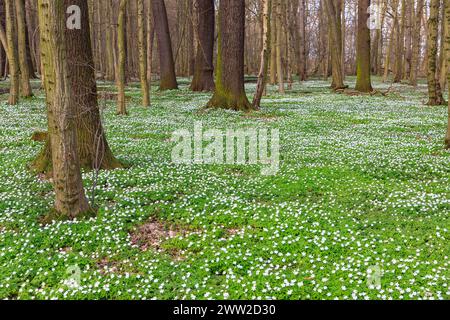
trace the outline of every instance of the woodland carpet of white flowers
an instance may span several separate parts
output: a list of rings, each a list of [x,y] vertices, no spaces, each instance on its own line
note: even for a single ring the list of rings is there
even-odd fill
[[[153,88],[151,109],[139,107],[140,95],[137,85],[129,87],[129,116],[116,116],[114,102],[105,102],[104,120],[109,142],[115,155],[131,167],[124,169],[100,172],[95,193],[95,203],[99,208],[97,217],[87,220],[56,222],[43,226],[38,218],[50,212],[54,196],[51,184],[28,170],[27,166],[43,146],[30,140],[32,133],[47,128],[43,93],[14,107],[6,105],[6,94],[0,97],[0,299],[450,299],[450,258],[450,153],[443,149],[447,112],[445,107],[425,107],[426,91],[423,85],[416,91],[405,85],[396,85],[388,96],[351,96],[331,93],[326,82],[317,80],[295,85],[286,95],[278,95],[272,86],[260,112],[248,114],[228,111],[202,109],[211,95],[189,92],[185,79],[180,90],[162,93]],[[171,133],[180,128],[192,129],[196,121],[202,121],[204,128],[280,128],[280,170],[276,176],[262,176],[259,165],[176,165],[171,163]],[[176,234],[163,239],[159,246],[145,250],[131,240],[135,229],[150,221],[157,221]],[[381,269],[380,287],[368,286],[368,270],[375,265]],[[87,195],[91,198],[92,172],[83,172]],[[70,268],[79,268],[79,285],[70,285]],[[377,89],[386,90],[388,85],[375,82]],[[100,90],[112,90],[105,84],[99,83]],[[254,84],[248,84],[247,91],[251,97]]]

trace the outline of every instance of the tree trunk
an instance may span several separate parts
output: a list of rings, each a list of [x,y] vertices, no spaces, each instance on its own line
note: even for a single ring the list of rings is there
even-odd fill
[[[149,85],[147,78],[147,55],[146,32],[145,28],[146,28],[144,12],[144,0],[138,0],[138,6],[137,4],[138,14],[138,32],[139,60],[140,80],[141,84],[142,98],[142,106],[146,107],[150,106],[150,102]]]
[[[413,31],[412,46],[411,72],[410,75],[410,84],[417,87],[417,76],[419,64],[420,40],[421,40],[420,36],[421,32],[422,21],[424,2],[424,0],[417,0],[417,7],[416,11]]]
[[[118,62],[117,85],[118,90],[117,105],[117,115],[127,115],[125,96],[125,88],[126,74],[125,76],[126,68],[126,44],[125,35],[126,31],[125,26],[127,0],[120,0],[119,7],[118,22],[117,29],[118,27],[117,34],[118,49],[119,55]]]
[[[370,0],[359,0],[358,5],[358,19],[357,42],[357,73],[356,90],[362,92],[372,92],[371,77],[371,63],[370,65],[371,57],[371,50],[370,31],[367,24],[369,17],[368,9],[370,5]]]
[[[112,4],[110,0],[104,0],[106,20],[107,22],[105,33],[106,43],[106,80],[111,81],[115,81],[115,74],[114,51],[114,38],[113,34],[112,11]]]
[[[431,0],[430,5],[430,16],[428,22],[428,39],[427,37],[428,48],[427,52],[428,58],[427,78],[428,82],[428,92],[429,96],[428,105],[440,105],[445,104],[442,94],[439,81],[437,70],[437,62],[438,40],[439,16],[440,0]]]
[[[276,49],[277,34],[276,13],[276,1],[271,1],[272,5],[271,12],[271,28],[272,32],[271,33],[272,35],[270,40],[271,42],[270,47],[272,48],[270,58],[270,84],[274,86],[277,82],[277,58]]]
[[[52,152],[53,178],[55,193],[55,201],[54,208],[56,212],[55,217],[72,219],[83,215],[92,212],[84,191],[77,146],[77,137],[75,119],[78,97],[73,96],[71,88],[69,64],[67,57],[65,36],[66,22],[64,0],[39,0],[39,7],[42,57],[45,75],[45,85],[48,115],[48,126]]]
[[[30,69],[28,61],[27,52],[27,30],[25,20],[25,5],[24,0],[15,0],[15,4],[17,23],[17,37],[18,51],[20,74],[20,89],[22,97],[30,97],[33,95],[30,83]]]
[[[391,34],[391,39],[390,37],[388,48],[384,65],[384,69],[383,82],[386,82],[388,78],[391,64],[391,57],[395,41],[395,32]],[[397,28],[398,22],[398,8],[399,0],[394,0],[393,5],[394,14],[393,23],[391,29],[395,30],[399,28]]]
[[[324,4],[327,12],[329,28],[331,40],[330,46],[331,52],[333,82],[332,87],[335,90],[346,88],[344,84],[344,78],[342,64],[342,47],[341,49],[342,41],[342,36],[341,34],[342,30],[338,13],[340,9],[337,9],[336,4],[334,0],[324,0]]]
[[[403,77],[403,72],[404,70],[403,65],[404,43],[405,28],[406,16],[406,0],[402,0],[401,18],[398,29],[397,36],[397,41],[395,57],[395,68],[394,83],[400,83]]]
[[[158,45],[160,60],[160,84],[159,88],[161,91],[166,90],[178,89],[175,70],[172,47],[165,3],[164,0],[151,0],[155,29],[158,40]]]
[[[282,94],[286,93],[285,92],[284,83],[284,75],[282,63],[282,37],[283,33],[282,24],[282,9],[281,0],[276,0],[276,23],[277,27],[276,32],[276,61],[277,74],[278,78],[277,80],[278,84],[278,92]]]
[[[81,10],[81,29],[66,30],[65,38],[66,42],[67,59],[69,63],[68,68],[70,76],[69,80],[72,94],[77,99],[76,112],[76,116],[77,144],[80,166],[85,169],[110,169],[121,168],[122,164],[115,158],[108,144],[101,120],[97,97],[97,89],[92,51],[90,37],[90,32],[84,31],[89,29],[87,0],[64,0],[66,9],[71,4],[78,5]],[[51,174],[52,168],[52,152],[50,139],[47,137],[46,143],[43,149],[32,164],[32,169],[38,172]]]
[[[445,0],[446,23],[446,34],[449,35],[450,33],[450,0]],[[447,149],[450,149],[450,99],[449,97],[448,106],[448,124],[446,136],[445,141],[445,145]],[[445,40],[446,45],[445,45],[447,64],[447,66],[450,66],[450,37],[447,36]],[[447,72],[447,80],[449,84],[450,82],[450,72]],[[449,96],[450,94],[450,84],[449,86]]]
[[[20,86],[19,82],[20,72],[18,60],[18,52],[16,44],[16,32],[15,9],[14,0],[5,0],[6,30],[6,36],[8,52],[7,56],[9,61],[10,79],[10,93],[8,101],[9,105],[17,105],[19,98],[19,92]]]
[[[198,39],[197,45],[194,75],[190,88],[193,91],[213,91],[215,87],[213,75],[214,69],[213,63],[214,47],[215,19],[215,15],[214,0],[197,0],[197,8],[199,17],[197,30],[196,34]]]
[[[261,101],[265,88],[267,80],[268,65],[269,61],[270,53],[270,42],[271,35],[270,24],[271,4],[272,0],[263,0],[263,9],[262,38],[262,46],[260,68],[256,89],[255,95],[252,104],[255,109],[259,109]]]
[[[241,0],[229,0],[227,1],[220,1],[219,8],[219,31],[217,64],[216,81],[216,88],[213,96],[209,102],[208,107],[247,111],[254,108],[249,102],[246,95],[244,85],[244,50],[245,28],[245,3]]]

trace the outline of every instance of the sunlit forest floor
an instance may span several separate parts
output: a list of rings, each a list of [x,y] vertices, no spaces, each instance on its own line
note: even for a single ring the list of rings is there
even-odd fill
[[[108,139],[115,155],[129,165],[128,169],[100,172],[95,193],[95,203],[99,208],[96,219],[41,225],[39,218],[50,210],[54,196],[50,182],[28,171],[27,166],[43,145],[30,139],[32,132],[46,130],[44,97],[42,93],[16,107],[6,106],[7,94],[0,97],[0,298],[19,299],[286,299],[450,299],[449,268],[450,154],[442,149],[447,115],[446,107],[426,107],[426,86],[422,83],[417,91],[406,85],[395,85],[387,96],[352,96],[331,93],[327,82],[316,80],[298,84],[284,95],[277,94],[275,85],[264,100],[261,112],[248,114],[227,111],[202,109],[211,95],[189,92],[187,79],[181,79],[181,90],[161,93],[153,87],[151,109],[140,108],[140,92],[137,84],[131,84],[127,92],[130,116],[115,116],[115,102],[101,100]],[[173,143],[170,138],[176,129],[193,129],[195,121],[202,121],[204,128],[222,129],[243,127],[276,128],[280,130],[280,171],[275,176],[263,176],[259,165],[177,165],[170,162]],[[368,285],[368,272],[380,269],[381,289]],[[92,197],[92,172],[83,175],[88,196]],[[71,284],[73,270],[79,270],[80,287]],[[113,85],[99,82],[99,91],[113,91]],[[390,85],[377,81],[374,86],[384,92]],[[246,86],[250,97],[255,85],[251,83]]]

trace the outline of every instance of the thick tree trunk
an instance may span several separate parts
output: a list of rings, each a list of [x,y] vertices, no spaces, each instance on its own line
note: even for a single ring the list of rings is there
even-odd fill
[[[331,51],[332,72],[333,78],[332,88],[335,90],[346,88],[344,84],[344,78],[342,64],[342,47],[342,33],[341,35],[342,30],[340,20],[340,14],[337,13],[340,12],[340,6],[337,10],[336,3],[334,0],[324,0],[324,4],[327,12],[329,28],[329,32],[331,39],[330,47]]]
[[[19,98],[19,92],[20,86],[19,84],[20,72],[18,60],[18,52],[16,44],[16,30],[15,11],[15,7],[14,0],[5,0],[6,30],[6,38],[7,42],[9,66],[10,74],[10,93],[8,101],[9,105],[17,105]]]
[[[166,90],[178,89],[175,70],[172,47],[165,3],[164,0],[151,0],[155,29],[158,40],[158,45],[160,61],[160,84],[159,88],[161,91]]]
[[[118,88],[117,105],[117,115],[127,115],[125,96],[126,66],[127,57],[126,52],[126,25],[125,27],[126,19],[126,12],[127,0],[120,0],[119,9],[117,29],[117,37],[119,57],[118,58],[117,87]]]
[[[33,95],[30,83],[30,67],[28,62],[27,47],[27,31],[25,19],[25,0],[15,0],[15,4],[17,23],[17,36],[18,52],[20,71],[20,89],[22,97],[30,97]]]
[[[219,8],[219,29],[218,50],[216,80],[216,88],[213,97],[208,103],[208,107],[247,111],[254,108],[249,102],[246,95],[244,85],[244,49],[245,27],[245,3],[241,0],[229,0],[227,1],[220,1]]]
[[[197,0],[197,9],[199,18],[197,32],[198,36],[197,49],[195,64],[194,76],[190,88],[193,91],[213,91],[215,87],[213,74],[214,70],[213,62],[214,44],[215,22],[215,15],[214,0]]]
[[[77,148],[77,136],[75,120],[78,98],[73,95],[71,87],[69,64],[67,57],[65,36],[66,20],[64,0],[39,0],[39,7],[41,38],[41,47],[45,78],[45,85],[48,115],[48,126],[52,152],[53,178],[55,193],[55,202],[54,206],[57,218],[75,218],[90,212],[92,212],[84,191]]]
[[[428,22],[428,39],[427,37],[428,48],[427,52],[428,58],[427,78],[428,82],[428,92],[429,96],[428,105],[440,105],[445,104],[442,94],[439,81],[437,70],[437,62],[438,40],[439,16],[440,0],[431,0],[430,5],[430,16]]]
[[[121,163],[114,157],[106,139],[101,120],[97,97],[97,89],[92,51],[90,37],[90,32],[86,32],[89,28],[87,0],[64,0],[65,8],[73,4],[78,6],[81,10],[81,30],[74,29],[72,30],[65,28],[66,32],[65,36],[68,65],[70,86],[72,95],[76,98],[77,103],[76,108],[76,119],[75,123],[77,132],[77,143],[80,166],[85,169],[113,169],[122,167]],[[47,137],[46,143],[43,149],[32,164],[32,169],[38,172],[51,174],[52,168],[52,152],[50,139]]]
[[[252,104],[255,109],[259,109],[262,97],[266,86],[267,78],[268,66],[270,54],[270,41],[271,35],[270,24],[271,4],[272,0],[263,0],[263,13],[262,20],[263,18],[262,27],[262,46],[260,68],[256,89],[255,95]]]
[[[142,106],[146,107],[150,106],[150,101],[149,84],[147,78],[147,52],[145,23],[144,8],[144,0],[138,0],[138,29],[139,37],[138,35],[139,57],[139,63],[140,77],[142,96]]]
[[[371,63],[370,65],[371,57],[371,50],[370,31],[367,24],[369,17],[368,9],[370,5],[370,0],[359,0],[358,5],[358,14],[357,47],[357,73],[356,90],[362,92],[372,92],[371,77]]]

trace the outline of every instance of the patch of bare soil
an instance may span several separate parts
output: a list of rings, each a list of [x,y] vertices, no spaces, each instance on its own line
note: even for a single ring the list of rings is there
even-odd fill
[[[140,250],[146,251],[150,248],[159,250],[163,241],[174,237],[178,234],[170,228],[166,228],[161,222],[155,220],[151,220],[153,221],[144,224],[139,227],[131,234],[131,238],[132,244],[139,246]]]

